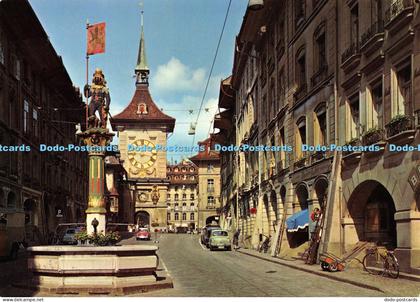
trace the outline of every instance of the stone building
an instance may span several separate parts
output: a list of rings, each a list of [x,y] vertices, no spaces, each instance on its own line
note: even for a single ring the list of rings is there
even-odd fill
[[[131,198],[127,178],[127,171],[124,169],[120,154],[119,152],[109,152],[105,157],[104,161],[105,167],[105,195],[107,214],[107,221],[115,223],[127,223],[132,221],[132,214],[134,211],[134,204]]]
[[[263,8],[255,11],[248,8],[236,40],[232,76],[221,82],[219,102],[221,113],[215,117],[215,128],[221,130],[215,136],[220,144],[241,144],[290,147],[278,152],[221,152],[221,159],[223,224],[232,228],[242,227],[242,244],[256,248],[265,236],[272,236],[272,254],[287,258],[295,255],[307,248],[313,223],[308,216],[315,207],[321,208],[325,215],[325,225],[319,250],[342,254],[361,241],[377,242],[395,250],[403,272],[420,274],[419,185],[420,177],[417,152],[391,152],[392,145],[415,145],[419,143],[417,130],[419,105],[416,98],[419,33],[417,28],[419,4],[415,1],[407,0],[338,1],[318,0],[273,1],[265,0]],[[332,144],[351,146],[371,146],[377,151],[353,152],[302,149],[302,145],[327,146]],[[307,224],[300,226],[295,230],[287,229],[286,219],[301,214],[306,216]]]
[[[41,152],[39,144],[56,145],[78,144],[75,134],[76,130],[75,125],[83,120],[84,106],[79,90],[74,87],[60,56],[58,56],[41,24],[27,0],[5,0],[0,3],[0,146],[26,146],[31,151],[0,152],[0,213],[7,217],[7,229],[11,237],[20,237],[24,229],[26,241],[30,243],[46,242],[58,223],[82,221],[86,206],[87,190],[87,155],[81,152]]]
[[[418,128],[419,123],[420,97],[416,84],[420,82],[418,71],[420,65],[419,48],[420,33],[417,25],[420,20],[418,1],[404,0],[385,1],[373,0],[371,1],[347,1],[338,7],[340,21],[338,26],[340,55],[338,59],[338,72],[339,76],[338,91],[339,116],[338,138],[340,145],[349,142],[354,145],[377,145],[379,152],[349,152],[342,155],[340,187],[342,193],[336,204],[331,205],[335,210],[341,208],[341,213],[332,217],[329,242],[333,244],[341,239],[342,250],[358,241],[380,241],[393,247],[404,271],[420,274],[420,208],[418,180],[420,180],[418,151],[410,152],[394,152],[390,150],[391,145],[409,145],[416,146],[420,142]]]
[[[136,88],[133,98],[124,110],[110,119],[113,130],[119,132],[119,148],[124,168],[128,174],[130,197],[135,204],[135,210],[128,222],[155,227],[167,227],[167,211],[166,198],[169,185],[166,172],[167,163],[165,150],[156,150],[156,146],[166,146],[168,134],[174,131],[175,119],[163,113],[152,99],[149,90],[149,69],[146,57],[144,33],[142,24],[137,64],[135,68],[136,80]]]
[[[198,213],[197,228],[203,228],[208,224],[219,223],[219,217],[218,210],[221,206],[220,201],[221,188],[220,169],[220,157],[219,152],[214,151],[214,138],[211,136],[203,141],[198,143],[199,146],[204,146],[204,150],[199,152],[198,154],[189,159],[198,167]]]
[[[168,230],[175,231],[183,231],[187,229],[195,230],[198,224],[198,193],[197,189],[198,179],[198,168],[191,162],[187,161],[183,161],[178,164],[172,164],[167,166],[167,178],[170,183],[166,198],[167,208],[167,220]]]

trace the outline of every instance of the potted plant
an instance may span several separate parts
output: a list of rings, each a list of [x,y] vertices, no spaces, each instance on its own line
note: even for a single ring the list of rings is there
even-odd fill
[[[88,241],[90,236],[88,235],[86,231],[82,231],[75,234],[75,240],[77,240],[79,246],[80,245],[85,245]]]
[[[382,131],[382,129],[379,129],[376,125],[368,130],[363,134],[362,139],[364,145],[371,145],[376,143],[382,140],[383,136]]]
[[[391,120],[387,125],[387,137],[391,137],[400,133],[407,130],[410,130],[412,127],[411,121],[412,121],[411,117],[407,115],[401,114],[397,114],[399,115],[394,116]]]

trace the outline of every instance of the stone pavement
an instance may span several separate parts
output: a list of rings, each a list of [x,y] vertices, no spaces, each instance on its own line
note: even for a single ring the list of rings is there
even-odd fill
[[[232,251],[211,251],[200,245],[199,236],[183,234],[163,234],[160,239],[158,253],[174,282],[174,289],[161,290],[145,293],[140,296],[167,297],[193,296],[204,297],[282,297],[331,296],[387,296],[381,291],[358,287],[353,285],[328,279],[287,267],[274,264],[267,261]]]
[[[354,285],[363,288],[367,288],[379,291],[388,296],[410,296],[420,297],[420,281],[413,281],[401,278],[397,279],[371,275],[363,270],[355,267],[351,268],[347,268],[341,272],[331,272],[323,271],[319,265],[307,265],[301,260],[286,260],[271,256],[267,253],[260,253],[255,250],[241,248],[236,252],[249,256],[273,263],[309,273],[333,280]]]

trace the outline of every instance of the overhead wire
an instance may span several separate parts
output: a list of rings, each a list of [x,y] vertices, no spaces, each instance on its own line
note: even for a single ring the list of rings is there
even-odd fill
[[[211,67],[207,80],[202,99],[200,104],[200,108],[198,112],[196,120],[196,124],[198,124],[198,122],[200,115],[205,99],[210,81],[213,71],[218,54],[221,42],[223,36],[227,21],[232,1],[233,0],[229,0],[229,3],[226,12],[221,32],[218,41]],[[196,133],[194,133],[192,142],[192,146],[194,145]]]

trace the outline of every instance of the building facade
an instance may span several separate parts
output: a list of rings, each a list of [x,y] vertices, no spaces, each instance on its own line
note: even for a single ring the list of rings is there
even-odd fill
[[[218,152],[214,151],[214,140],[211,135],[210,137],[203,141],[197,144],[205,148],[197,154],[189,159],[198,167],[198,213],[197,228],[202,228],[209,224],[219,223],[219,215],[218,211],[221,205],[220,200],[221,189],[220,170],[220,157]]]
[[[119,132],[119,148],[124,168],[127,172],[130,185],[130,195],[136,207],[129,223],[135,223],[142,226],[167,227],[167,211],[166,198],[169,186],[166,172],[167,168],[166,151],[162,150],[156,150],[156,145],[166,146],[168,134],[174,131],[175,119],[163,113],[155,103],[152,98],[149,91],[149,68],[147,64],[143,26],[142,27],[137,64],[135,68],[136,80],[136,90],[131,101],[123,111],[110,119],[113,130]]]
[[[178,231],[195,230],[198,224],[198,210],[199,206],[198,201],[198,168],[192,162],[186,161],[182,161],[181,163],[169,165],[167,167],[167,177],[170,183],[166,198],[167,206],[167,220],[168,230],[178,232]]]
[[[416,152],[392,152],[393,145],[418,145],[418,105],[416,99],[416,89],[418,57],[418,2],[409,0],[336,1],[320,0],[273,1],[265,0],[263,9],[255,11],[248,8],[236,40],[232,76],[222,81],[220,87],[219,105],[221,112],[215,118],[215,128],[220,129],[215,138],[222,144],[242,144],[284,147],[275,152],[221,152],[221,159],[223,223],[232,229],[242,228],[242,244],[256,248],[266,235],[272,238],[272,254],[287,258],[294,256],[306,249],[315,223],[307,216],[307,225],[295,230],[287,229],[286,219],[300,213],[310,213],[316,208],[322,209],[325,218],[320,247],[321,252],[343,253],[361,241],[375,242],[393,249],[401,263],[401,271],[419,274],[420,253],[419,228],[420,219],[418,190],[420,177]],[[369,147],[371,151],[339,151],[331,149],[308,149],[304,146],[329,146],[333,144]]]
[[[26,146],[16,151],[0,152],[0,211],[8,222],[6,227],[11,237],[21,236],[23,227],[25,240],[30,244],[46,242],[58,223],[82,221],[87,197],[87,155],[81,152],[43,152],[40,148],[40,144],[53,145],[79,144],[75,135],[77,123],[81,123],[84,114],[84,106],[79,90],[75,88],[63,64],[61,57],[57,55],[36,15],[27,0],[1,1],[0,9],[0,109],[0,146]]]

